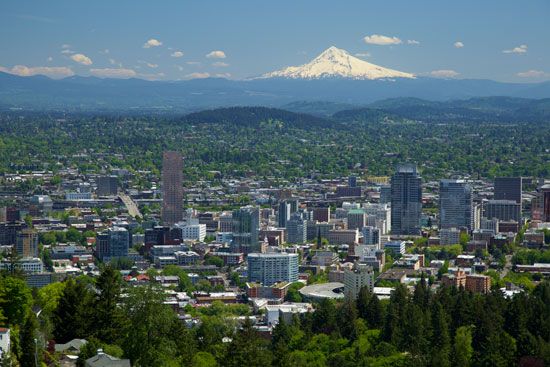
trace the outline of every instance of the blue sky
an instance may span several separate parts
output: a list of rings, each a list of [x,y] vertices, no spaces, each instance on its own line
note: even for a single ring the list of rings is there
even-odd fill
[[[391,68],[421,75],[463,78],[484,78],[502,81],[531,82],[550,80],[550,0],[403,0],[369,1],[279,0],[275,1],[223,0],[181,0],[177,1],[103,0],[86,1],[72,0],[3,0],[0,4],[0,70],[22,75],[45,74],[56,78],[72,74],[174,80],[211,76],[223,76],[238,79],[257,75],[287,66],[305,63],[331,45],[344,49],[370,62]]]

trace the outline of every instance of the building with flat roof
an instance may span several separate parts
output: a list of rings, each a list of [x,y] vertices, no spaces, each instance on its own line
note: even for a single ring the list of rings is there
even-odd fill
[[[344,271],[344,290],[345,296],[353,300],[357,299],[357,298],[362,287],[367,287],[371,293],[374,288],[374,275],[373,268],[367,265],[361,264],[356,262],[352,268],[346,268]]]
[[[485,205],[485,209],[484,213],[486,218],[491,219],[495,218],[501,221],[511,221],[521,222],[521,205],[513,200],[489,200]]]
[[[181,154],[179,152],[171,151],[167,151],[163,154],[162,177],[162,212],[161,210],[162,222],[165,225],[171,225],[183,220],[183,162]]]
[[[451,228],[466,228],[471,231],[474,227],[473,204],[473,195],[471,186],[463,180],[450,180],[446,179],[440,181],[439,203],[440,215],[440,228],[444,229]]]
[[[422,207],[422,195],[421,178],[417,171],[416,166],[411,164],[405,164],[397,166],[397,170],[391,179],[391,230],[393,234],[404,235],[416,235],[420,234],[420,223]]]
[[[324,299],[340,299],[344,298],[344,284],[339,282],[330,282],[328,283],[314,284],[301,288],[299,292],[306,300],[315,301],[320,301]]]
[[[392,253],[394,255],[401,255],[405,254],[406,250],[406,245],[404,241],[390,241],[384,244],[384,250],[389,249]]]
[[[298,254],[284,253],[250,253],[247,258],[248,266],[248,280],[251,282],[255,282],[260,283],[266,286],[270,286],[281,281],[292,282],[298,281]]]
[[[260,251],[259,235],[260,223],[260,216],[258,207],[250,206],[244,206],[232,212],[232,229],[233,235],[232,248],[234,252],[242,252],[246,254]]]
[[[96,240],[96,256],[102,261],[109,261],[113,258],[127,257],[129,249],[129,234],[128,230],[122,227],[111,227],[97,235]]]

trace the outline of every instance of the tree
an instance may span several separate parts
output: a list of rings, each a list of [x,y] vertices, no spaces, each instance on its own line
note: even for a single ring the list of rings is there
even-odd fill
[[[471,326],[461,326],[456,330],[453,351],[453,366],[458,367],[467,367],[471,366],[471,362],[473,354],[472,339],[472,335]]]
[[[94,335],[99,339],[110,344],[116,343],[119,338],[124,324],[122,311],[119,307],[122,281],[120,272],[108,265],[102,270],[97,280],[96,285],[98,292],[94,301],[93,324]]]
[[[349,340],[354,340],[357,336],[356,324],[357,314],[357,310],[355,305],[355,301],[348,298],[339,306],[337,314],[338,320],[337,324],[341,336]]]
[[[377,296],[373,296],[370,300],[367,307],[367,316],[366,320],[370,328],[380,328],[382,325],[384,317],[383,309],[380,301]]]
[[[240,367],[244,366],[253,367],[262,367],[269,366],[272,361],[272,355],[265,340],[259,336],[258,332],[254,329],[251,321],[247,318],[244,323],[241,330],[237,331],[227,351],[226,357],[223,364],[228,367]]]
[[[368,316],[368,306],[373,296],[372,295],[368,287],[364,286],[359,291],[356,303],[357,303],[357,309],[359,317],[364,318],[362,319],[367,320]]]
[[[36,317],[33,312],[29,311],[27,314],[25,321],[20,333],[20,338],[21,354],[19,357],[19,362],[21,367],[35,367],[38,365],[39,359],[38,343],[37,338],[36,331],[38,327],[38,323]]]
[[[202,351],[193,355],[191,363],[191,367],[216,367],[219,365],[218,364],[215,358],[212,354],[207,352]]]
[[[431,345],[432,349],[431,356],[431,361],[433,366],[450,367],[450,360],[451,344],[448,323],[446,319],[446,315],[441,304],[438,302],[433,303],[431,315],[432,317],[432,338]]]
[[[174,324],[179,321],[173,311],[168,306],[164,305],[164,292],[158,287],[151,284],[146,286],[130,288],[124,304],[124,308],[128,321],[126,326],[123,347],[126,356],[131,359],[133,365],[152,367],[166,365],[174,360],[176,353],[176,348],[171,331]]]
[[[84,338],[88,336],[90,332],[90,318],[89,309],[91,305],[91,295],[83,283],[78,282],[70,277],[65,283],[61,296],[58,301],[57,306],[54,310],[52,319],[54,327],[53,334],[57,343],[65,343],[75,338]]]
[[[21,325],[25,322],[26,316],[30,310],[32,303],[32,296],[31,291],[24,280],[10,276],[5,277],[0,277],[0,309],[7,320],[8,325]]]

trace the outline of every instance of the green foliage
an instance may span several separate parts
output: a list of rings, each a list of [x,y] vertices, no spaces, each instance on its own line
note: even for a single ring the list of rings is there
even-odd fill
[[[38,324],[35,314],[32,312],[28,312],[20,333],[20,338],[21,354],[18,359],[21,367],[35,367],[40,360],[41,349],[39,349],[37,332]]]
[[[6,319],[7,325],[22,325],[27,315],[30,311],[33,301],[31,291],[24,280],[10,276],[0,277],[0,307],[1,313]]]
[[[210,255],[206,255],[208,256],[205,256],[204,264],[207,265],[214,265],[220,268],[224,266],[224,262],[223,259],[217,256]]]
[[[54,327],[53,334],[57,343],[65,343],[75,338],[83,338],[90,335],[90,322],[92,299],[91,293],[82,282],[76,281],[70,277],[64,284],[61,296],[57,302],[57,306],[53,311],[52,320]]]

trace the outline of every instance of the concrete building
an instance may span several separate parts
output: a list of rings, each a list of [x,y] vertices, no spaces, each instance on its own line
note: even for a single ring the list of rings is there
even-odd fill
[[[381,243],[380,238],[380,229],[375,227],[370,226],[366,226],[362,228],[363,240],[363,244],[368,245],[376,245],[378,249],[379,248]]]
[[[35,257],[26,257],[28,258],[23,258],[19,260],[14,264],[16,268],[21,270],[25,273],[42,273],[44,269],[42,259]],[[12,262],[8,260],[2,260],[0,263],[0,270],[12,271]]]
[[[98,234],[96,240],[96,257],[102,261],[106,261],[107,262],[114,258],[127,257],[129,248],[129,233],[125,228],[119,227],[112,227]]]
[[[352,209],[354,210],[349,210],[347,214],[347,219],[348,229],[351,230],[358,229],[362,229],[366,224],[366,215],[364,210],[360,209]]]
[[[345,296],[353,300],[356,300],[360,291],[362,287],[367,287],[371,293],[374,288],[374,273],[372,267],[362,264],[356,262],[352,268],[346,268],[344,271],[344,290]]]
[[[379,202],[382,204],[386,204],[391,203],[391,186],[389,185],[382,185],[380,188],[380,198]]]
[[[232,232],[233,228],[233,222],[232,213],[223,213],[219,218],[219,231],[222,232]]]
[[[406,245],[404,241],[390,241],[384,244],[384,250],[389,249],[392,253],[393,256],[397,255],[401,255],[405,254],[406,250]]]
[[[352,230],[330,230],[327,238],[330,244],[334,244],[338,245],[345,244],[351,245],[355,243],[359,242],[359,231],[356,229]]]
[[[294,282],[298,280],[298,254],[282,253],[250,253],[247,258],[248,264],[248,280],[251,282],[261,283],[265,286],[270,286],[281,281]]]
[[[440,181],[439,203],[440,215],[440,228],[466,228],[470,230],[474,229],[473,202],[472,187],[463,180],[449,180],[445,179]]]
[[[512,200],[519,204],[520,204],[520,209],[521,211],[522,197],[522,177],[496,177],[494,184],[494,200]]]
[[[542,218],[544,222],[550,222],[550,184],[546,184],[541,187],[542,197]]]
[[[278,227],[282,228],[286,228],[286,224],[289,219],[290,219],[291,213],[291,204],[285,201],[282,201],[279,203],[277,215],[278,217]]]
[[[183,188],[182,184],[183,178],[183,161],[180,153],[172,151],[166,151],[163,156],[162,177],[162,212],[161,210],[162,222],[165,225],[171,225],[180,221],[183,219]]]
[[[444,228],[439,231],[440,243],[442,245],[451,245],[460,243],[460,236],[461,232],[459,229],[455,228]]]
[[[206,236],[207,231],[206,224],[175,224],[174,226],[177,230],[181,231],[181,235],[180,239],[184,240],[188,240],[203,241]]]
[[[312,213],[313,211],[313,217],[312,219],[319,222],[329,222],[331,216],[331,212],[330,207],[319,207],[317,208],[313,208]]]
[[[16,250],[19,255],[24,258],[30,257],[34,258],[38,257],[38,233],[34,230],[30,228],[26,228],[21,230],[16,236]]]
[[[391,230],[391,210],[390,205],[386,203],[382,204],[365,203],[363,207],[367,215],[367,226],[375,226],[381,229],[381,234],[388,234]],[[369,222],[371,217],[374,217],[375,219],[374,225]]]
[[[393,234],[402,235],[416,235],[420,234],[420,223],[422,207],[422,197],[421,178],[417,171],[416,166],[411,164],[399,165],[396,172],[391,179],[391,229]]]
[[[490,292],[491,286],[491,277],[485,275],[475,274],[471,274],[466,276],[466,290],[476,293],[486,293]]]
[[[287,242],[293,244],[302,244],[306,242],[307,238],[307,222],[303,219],[299,213],[294,213],[291,217],[286,223],[287,231]]]

